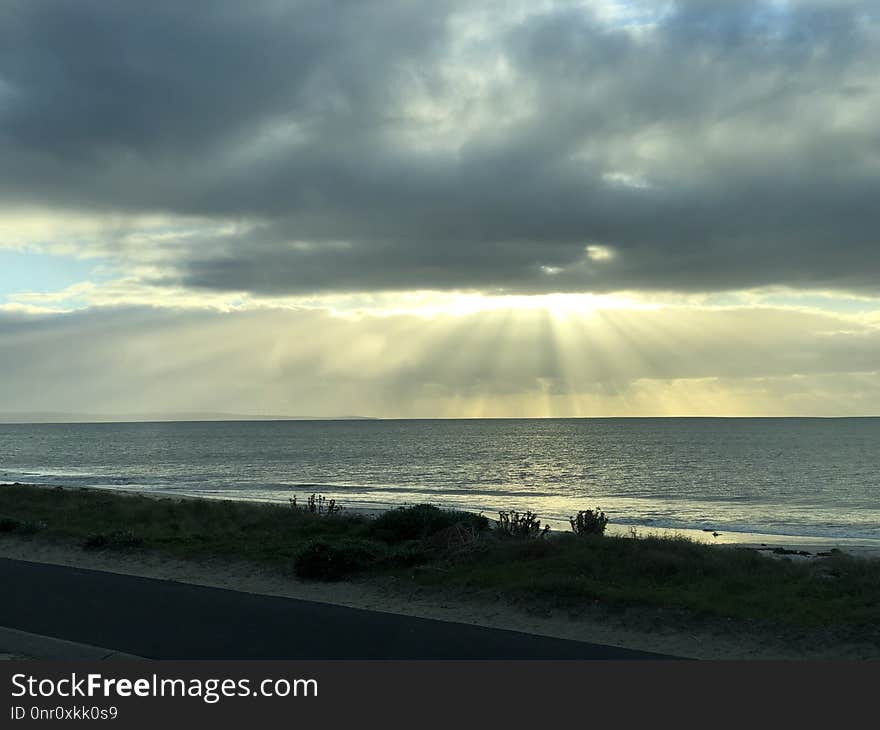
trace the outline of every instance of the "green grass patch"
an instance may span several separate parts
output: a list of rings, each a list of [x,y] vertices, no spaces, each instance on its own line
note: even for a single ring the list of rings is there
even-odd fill
[[[474,561],[459,563],[426,579],[435,584],[463,586],[488,594],[493,592],[526,603],[537,603],[569,609],[597,603],[612,610],[630,606],[681,610],[700,616],[759,620],[804,627],[835,625],[863,626],[874,632],[880,620],[880,561],[854,558],[841,553],[820,560],[801,562],[772,558],[750,549],[710,546],[679,538],[578,537],[565,534],[554,539],[535,541],[497,541]]]
[[[361,536],[367,524],[365,518],[335,514],[328,516],[273,505],[230,501],[187,499],[162,499],[90,489],[68,489],[21,486],[0,486],[0,516],[21,523],[41,523],[40,535],[71,540],[89,549],[139,548],[160,550],[179,557],[220,556],[276,565],[288,565],[310,542]]]

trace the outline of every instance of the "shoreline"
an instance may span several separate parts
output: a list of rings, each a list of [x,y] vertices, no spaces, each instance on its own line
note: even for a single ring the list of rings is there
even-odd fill
[[[797,559],[816,557],[831,550],[838,550],[856,557],[880,559],[880,539],[779,534],[754,532],[717,531],[717,537],[713,537],[714,529],[674,528],[640,524],[625,524],[609,522],[606,535],[628,537],[634,532],[640,536],[671,537],[682,537],[707,545],[748,548],[773,554],[774,549],[786,551],[784,555]],[[76,486],[40,483],[0,482],[0,486],[20,486],[50,489],[106,491],[115,495],[148,497],[153,499],[231,501],[236,503],[269,505],[284,509],[288,508],[284,502],[272,500],[246,499],[214,495],[170,494],[166,491],[105,486]],[[348,506],[342,505],[343,514],[355,516],[375,517],[387,511],[415,506],[409,502],[372,507]],[[553,526],[549,536],[554,537],[570,532],[568,524],[558,520],[544,522]],[[430,503],[442,509],[453,509],[441,503]],[[493,517],[487,515],[490,522],[494,521]]]

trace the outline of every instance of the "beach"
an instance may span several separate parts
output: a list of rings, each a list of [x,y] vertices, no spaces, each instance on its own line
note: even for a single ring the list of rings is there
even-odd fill
[[[719,618],[682,621],[680,614],[647,616],[640,610],[618,612],[612,619],[546,602],[528,603],[478,591],[444,589],[402,580],[400,574],[354,575],[342,581],[329,582],[300,580],[281,564],[237,557],[234,552],[189,554],[185,557],[154,548],[84,550],[81,542],[48,535],[20,535],[8,532],[0,535],[0,557],[119,573],[272,596],[281,596],[363,609],[491,627],[701,659],[866,658],[878,656],[877,644],[860,641],[850,633],[845,641],[821,631],[802,632],[809,640],[791,641],[791,631],[777,632],[757,622],[732,622]],[[780,561],[819,564],[835,549],[863,558],[878,558],[877,548],[842,543],[782,540],[775,542],[720,543],[708,549],[719,552],[748,546]],[[95,490],[60,490],[73,498],[88,494],[135,504],[139,500],[136,495],[95,494]],[[172,506],[182,502],[153,494],[150,502]],[[700,533],[691,536],[704,542],[720,539]],[[37,494],[59,494],[58,488],[43,488]],[[275,507],[270,513],[287,514],[285,508]]]

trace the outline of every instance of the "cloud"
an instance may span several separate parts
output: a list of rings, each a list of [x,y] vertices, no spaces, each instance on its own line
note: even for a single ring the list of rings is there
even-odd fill
[[[708,310],[684,307],[638,310],[609,307],[587,312],[553,313],[543,309],[502,309],[453,315],[363,314],[334,315],[325,310],[258,309],[230,312],[137,308],[97,308],[65,314],[43,315],[0,311],[0,355],[5,367],[0,392],[4,411],[62,411],[84,413],[224,412],[322,416],[367,415],[390,417],[680,415],[861,415],[880,411],[880,326],[869,318],[763,307]]]
[[[876,3],[865,1],[610,3],[469,3],[237,2],[136,4],[14,0],[5,4],[0,34],[0,189],[7,211],[38,206],[127,223],[128,233],[101,230],[75,245],[116,257],[132,269],[161,257],[161,267],[138,274],[152,284],[277,296],[323,292],[449,289],[515,293],[642,290],[705,292],[778,285],[878,293],[878,194],[880,190],[880,90],[875,79],[880,57],[880,25]],[[172,222],[161,238],[136,235],[145,215]]]

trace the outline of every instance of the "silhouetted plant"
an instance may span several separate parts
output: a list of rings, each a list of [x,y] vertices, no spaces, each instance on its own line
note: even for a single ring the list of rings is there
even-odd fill
[[[337,503],[335,499],[331,499],[327,500],[324,496],[313,493],[308,497],[305,508],[298,505],[296,495],[289,500],[290,505],[292,510],[321,515],[331,515],[340,512],[342,508]]]
[[[576,535],[580,536],[589,535],[603,535],[609,520],[603,511],[598,507],[594,510],[585,510],[579,511],[575,517],[569,517],[572,529]]]
[[[541,523],[535,514],[530,511],[523,513],[512,511],[500,511],[496,525],[499,532],[503,536],[519,538],[535,538],[545,536],[551,529],[548,524],[541,528]]]

